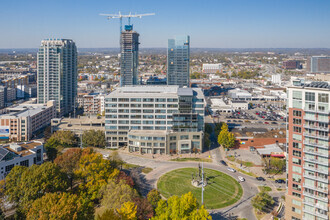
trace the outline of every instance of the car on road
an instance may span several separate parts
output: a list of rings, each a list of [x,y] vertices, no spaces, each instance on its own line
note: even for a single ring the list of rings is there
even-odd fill
[[[266,180],[262,177],[257,177],[255,178],[259,181],[264,181]]]
[[[227,166],[227,164],[224,160],[219,160],[221,161],[219,162],[225,166]]]
[[[287,182],[286,181],[282,179],[279,179],[275,180],[275,183],[279,183],[283,184]]]
[[[236,170],[232,168],[228,168],[228,170],[232,172],[236,172]]]
[[[238,179],[242,182],[246,181],[245,180],[242,176],[238,176]]]

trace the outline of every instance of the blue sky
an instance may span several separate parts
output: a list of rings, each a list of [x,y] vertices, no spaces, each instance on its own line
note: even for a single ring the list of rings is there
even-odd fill
[[[120,11],[124,13],[146,13],[155,12],[155,16],[133,19],[134,29],[140,33],[141,47],[167,47],[167,39],[176,35],[189,34],[191,38],[191,47],[220,48],[292,48],[297,47],[301,48],[322,47],[330,48],[330,0],[324,0],[192,0],[57,0],[53,1],[47,0],[1,0],[0,7],[0,48],[37,48],[43,38],[69,38],[74,40],[78,47],[84,48],[97,47],[118,47],[119,41],[119,19],[108,21],[105,17],[99,16],[99,13],[116,13]]]

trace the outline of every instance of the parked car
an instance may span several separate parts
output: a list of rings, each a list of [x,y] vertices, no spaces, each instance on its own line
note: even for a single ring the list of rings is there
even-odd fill
[[[224,160],[219,160],[221,161],[219,162],[225,166],[227,166],[227,164]]]
[[[238,176],[238,179],[242,182],[246,181],[245,180],[242,176]]]
[[[228,170],[232,172],[236,172],[236,170],[232,168],[228,168]]]
[[[279,179],[275,180],[275,183],[279,183],[283,184],[287,182],[286,181],[282,179]]]
[[[257,177],[255,178],[259,181],[264,181],[266,180],[262,177]]]

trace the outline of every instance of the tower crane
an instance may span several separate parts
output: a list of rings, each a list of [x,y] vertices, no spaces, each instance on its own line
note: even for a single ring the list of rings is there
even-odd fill
[[[120,35],[122,32],[122,18],[128,18],[128,23],[130,26],[131,18],[136,18],[134,17],[141,18],[144,16],[151,16],[156,14],[154,13],[137,14],[133,14],[130,12],[131,13],[124,15],[123,13],[122,15],[120,11],[119,12],[118,14],[99,14],[102,16],[106,16],[108,20],[113,19],[114,19],[118,18],[120,21]]]

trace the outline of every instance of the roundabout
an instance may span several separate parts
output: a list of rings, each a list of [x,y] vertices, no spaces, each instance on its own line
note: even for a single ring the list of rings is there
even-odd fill
[[[222,172],[216,170],[204,168],[204,171],[207,183],[205,187],[204,194],[204,204],[207,209],[217,209],[226,207],[234,204],[239,201],[243,194],[243,190],[240,184],[235,179],[228,175]],[[201,204],[201,187],[196,186],[192,183],[192,179],[196,179],[197,174],[200,170],[197,168],[181,168],[169,172],[160,177],[157,183],[157,188],[162,195],[167,198],[173,195],[180,196],[188,192],[192,192],[197,199],[198,203]]]

